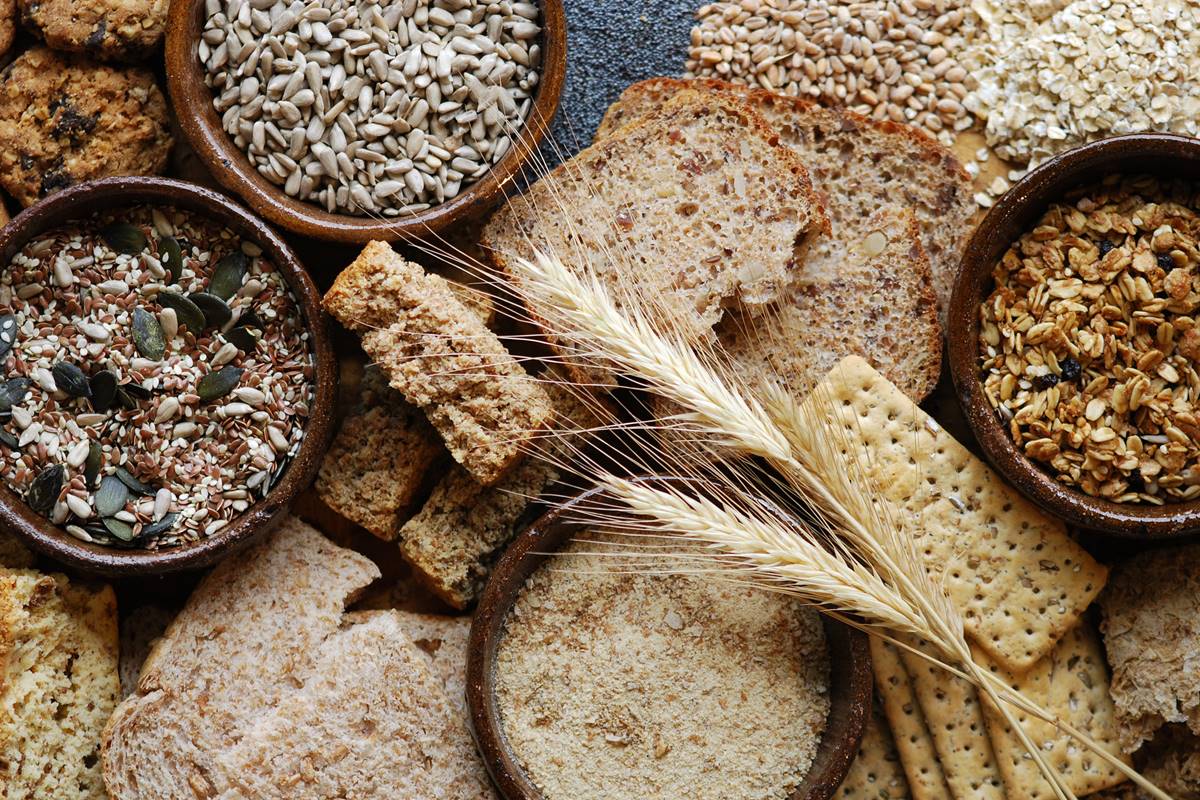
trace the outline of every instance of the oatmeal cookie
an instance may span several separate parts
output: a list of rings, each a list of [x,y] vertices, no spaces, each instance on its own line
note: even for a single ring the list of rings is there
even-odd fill
[[[16,0],[0,0],[0,55],[7,53],[11,46],[15,37],[16,27]]]
[[[55,49],[85,53],[99,58],[126,60],[144,58],[159,45],[165,31],[168,0],[19,0],[22,19],[29,27],[38,32],[49,46]]]
[[[0,184],[25,207],[42,197],[81,181],[115,175],[149,175],[163,172],[173,142],[168,127],[166,103],[150,72],[139,68],[116,69],[38,47],[23,54],[0,74]]]

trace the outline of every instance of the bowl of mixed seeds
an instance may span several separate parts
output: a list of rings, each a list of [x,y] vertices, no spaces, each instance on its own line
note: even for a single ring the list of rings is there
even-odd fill
[[[950,359],[954,380],[967,417],[986,455],[1001,473],[1033,500],[1076,527],[1117,535],[1159,539],[1200,533],[1200,142],[1182,136],[1146,134],[1109,139],[1074,150],[1038,168],[1008,193],[984,220],[967,248],[949,314]]]
[[[81,569],[108,574],[141,574],[204,566],[264,532],[313,477],[331,433],[330,411],[337,390],[332,352],[317,290],[290,248],[269,228],[219,194],[190,184],[159,178],[113,178],[84,184],[57,194],[28,209],[0,232],[0,417],[0,524],[36,549]]]
[[[498,200],[536,150],[556,110],[565,69],[565,22],[561,0],[187,0],[171,4],[166,51],[169,91],[183,131],[216,178],[274,224],[308,236],[347,243],[426,235],[484,213]]]

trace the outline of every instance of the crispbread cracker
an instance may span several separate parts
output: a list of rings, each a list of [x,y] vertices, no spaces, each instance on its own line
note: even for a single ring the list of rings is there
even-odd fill
[[[932,737],[912,688],[911,680],[895,648],[873,635],[870,640],[876,687],[895,742],[913,800],[945,800],[950,796],[944,772],[937,758]]]
[[[963,613],[968,634],[1006,669],[1025,670],[1050,651],[1104,586],[1107,571],[1068,536],[1064,525],[1025,500],[861,358],[852,356],[842,361],[815,390],[808,403],[820,403],[819,414],[827,407],[845,424],[848,442],[861,445],[861,460],[879,494],[896,505],[895,518],[911,532],[931,577],[945,585],[948,595]]]
[[[907,800],[910,796],[907,781],[896,745],[881,707],[877,703],[872,705],[872,713],[868,720],[857,756],[851,765],[850,770],[835,796],[847,800]]]
[[[1086,733],[1111,752],[1120,754],[1115,707],[1108,693],[1109,679],[1098,634],[1088,620],[1083,620],[1064,636],[1052,652],[1023,674],[1014,674],[999,668],[978,648],[974,653],[975,662],[999,675],[1009,685],[1030,699]],[[1080,796],[1119,784],[1125,780],[1122,774],[1050,724],[1039,720],[1015,707],[1009,708],[1050,765],[1056,769],[1067,787]],[[1036,763],[991,701],[984,699],[985,717],[997,762],[1010,796],[1038,800],[1056,796]]]
[[[912,682],[913,692],[926,720],[951,796],[959,800],[1005,800],[1005,788],[992,748],[978,694],[974,686],[965,680],[951,675],[942,667],[913,652],[898,651]],[[913,640],[909,644],[925,651],[929,649],[926,643]]]

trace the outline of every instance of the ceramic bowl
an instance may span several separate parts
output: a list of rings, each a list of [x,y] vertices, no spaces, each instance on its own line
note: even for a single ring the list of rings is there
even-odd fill
[[[289,284],[305,319],[315,361],[314,394],[302,447],[275,488],[218,532],[192,544],[158,550],[120,549],[79,541],[32,510],[21,497],[0,484],[0,527],[34,550],[81,571],[113,577],[139,577],[205,567],[251,543],[279,522],[296,496],[312,483],[332,435],[332,415],[337,392],[337,372],[328,318],[322,309],[320,295],[293,250],[269,227],[223,195],[192,184],[163,178],[119,177],[84,183],[52,195],[27,209],[0,231],[0,263],[4,269],[20,248],[47,231],[102,210],[146,204],[183,209],[204,216],[230,228],[245,240],[257,243]]]
[[[977,228],[965,251],[948,314],[948,353],[955,390],[967,420],[988,460],[1007,481],[1040,507],[1074,527],[1115,537],[1145,541],[1184,538],[1200,532],[1200,500],[1161,506],[1118,504],[1066,487],[1027,458],[1013,443],[1007,429],[984,395],[979,366],[979,305],[993,288],[991,272],[1006,249],[1030,227],[1051,204],[1067,192],[1113,174],[1141,173],[1200,180],[1200,140],[1166,134],[1136,134],[1104,140],[1064,153],[1029,173],[1000,199]]]
[[[165,55],[169,95],[183,133],[199,157],[220,184],[235,193],[269,222],[303,236],[345,243],[364,243],[373,239],[394,240],[427,236],[482,216],[502,198],[503,191],[510,190],[536,152],[556,113],[566,68],[566,24],[562,0],[537,0],[542,10],[542,37],[543,65],[528,122],[507,154],[479,180],[463,189],[457,197],[422,212],[388,219],[328,212],[321,206],[291,197],[256,171],[243,151],[223,129],[197,53],[205,18],[205,0],[170,0]]]
[[[467,674],[467,696],[473,735],[495,784],[507,800],[542,800],[542,795],[529,778],[509,746],[503,730],[495,697],[495,659],[507,616],[529,576],[554,552],[566,544],[586,526],[570,521],[573,508],[594,498],[599,490],[590,490],[546,513],[514,541],[496,565],[474,615],[470,637]],[[789,800],[829,800],[842,783],[856,755],[871,708],[873,680],[867,635],[822,615],[831,664],[830,713],[811,768],[802,783],[789,795]]]

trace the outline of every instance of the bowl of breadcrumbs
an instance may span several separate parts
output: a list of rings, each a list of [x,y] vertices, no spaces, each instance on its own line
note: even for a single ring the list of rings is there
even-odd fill
[[[1138,134],[1104,140],[1067,152],[1033,171],[1001,199],[978,228],[965,252],[949,313],[949,355],[954,382],[968,421],[991,464],[1029,499],[1075,527],[1120,537],[1160,540],[1200,533],[1200,213],[1200,141],[1170,134]]]

